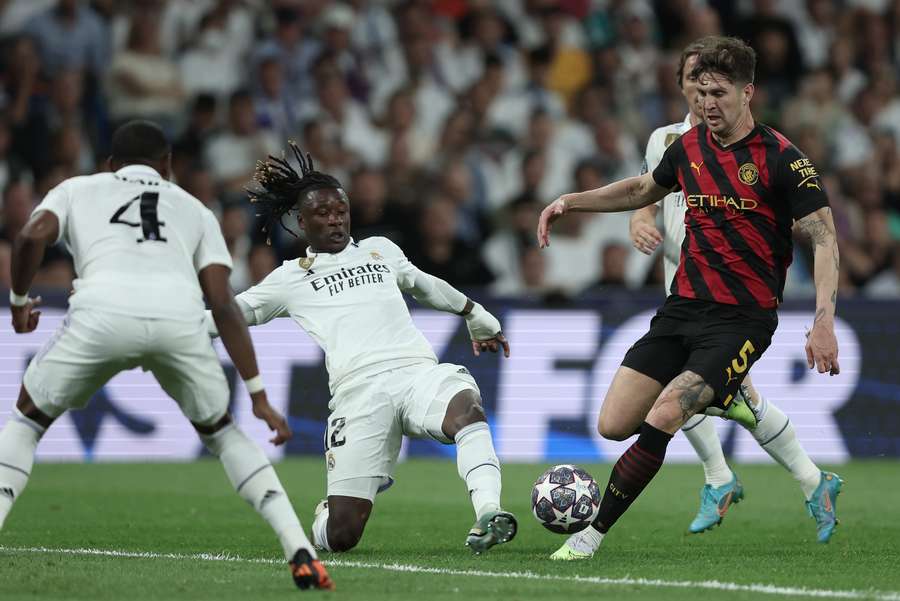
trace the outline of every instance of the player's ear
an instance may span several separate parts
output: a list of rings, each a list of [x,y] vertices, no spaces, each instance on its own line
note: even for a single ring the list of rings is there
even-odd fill
[[[744,86],[743,92],[744,94],[744,104],[749,104],[753,96],[755,91],[755,87],[753,83],[749,83]]]

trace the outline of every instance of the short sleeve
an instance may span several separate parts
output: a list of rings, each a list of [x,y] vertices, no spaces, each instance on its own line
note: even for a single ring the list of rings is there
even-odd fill
[[[50,190],[40,204],[32,211],[32,216],[41,211],[48,211],[57,216],[59,223],[59,232],[57,240],[54,243],[62,241],[68,244],[68,241],[65,235],[66,227],[71,205],[70,196],[64,185],[59,185]]]
[[[652,176],[654,180],[659,186],[673,191],[677,191],[681,189],[680,183],[677,177],[678,172],[677,163],[681,155],[683,155],[683,143],[681,137],[670,144],[663,154],[658,164],[652,172]]]
[[[220,225],[212,212],[204,208],[201,213],[201,219],[202,235],[193,257],[195,270],[198,273],[206,267],[212,264],[220,264],[232,269],[232,260],[221,231]]]
[[[389,239],[380,237],[377,237],[372,239],[384,253],[384,259],[395,272],[398,286],[402,290],[409,290],[414,286],[419,270],[408,259],[402,249]]]
[[[795,147],[791,145],[784,150],[779,158],[778,170],[775,183],[775,190],[778,195],[787,200],[794,220],[798,220],[824,207],[829,206],[828,198],[816,168],[806,156]]]
[[[288,315],[285,303],[284,268],[278,268],[273,271],[260,282],[247,290],[236,296],[236,300],[250,310],[253,314],[253,325],[263,324],[275,318]]]

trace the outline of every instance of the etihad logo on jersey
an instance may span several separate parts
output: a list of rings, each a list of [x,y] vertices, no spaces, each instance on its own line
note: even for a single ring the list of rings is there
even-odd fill
[[[757,200],[748,198],[738,198],[730,196],[701,194],[692,194],[685,197],[686,205],[691,208],[695,208],[707,211],[714,209],[727,209],[740,212],[755,210],[759,204]]]
[[[346,290],[365,285],[384,283],[383,275],[390,272],[389,266],[382,264],[365,263],[367,264],[353,267],[342,267],[338,272],[313,279],[309,282],[315,292],[327,291],[330,296],[334,296]]]

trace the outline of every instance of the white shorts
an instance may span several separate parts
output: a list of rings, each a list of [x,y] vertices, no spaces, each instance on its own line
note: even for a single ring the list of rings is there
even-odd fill
[[[376,489],[389,483],[400,451],[403,435],[418,438],[429,438],[447,444],[453,443],[440,429],[449,403],[455,395],[464,390],[471,390],[480,395],[477,384],[465,367],[452,364],[421,363],[365,377],[341,386],[328,406],[332,412],[328,419],[325,437],[325,454],[329,495],[348,496],[373,500]]]
[[[67,410],[83,408],[95,392],[117,373],[138,367],[151,371],[165,392],[176,401],[187,418],[196,424],[211,425],[220,420],[227,410],[229,390],[221,365],[202,320],[195,322],[140,318],[84,309],[76,309],[67,314],[61,326],[28,364],[22,383],[38,409],[55,419]]]

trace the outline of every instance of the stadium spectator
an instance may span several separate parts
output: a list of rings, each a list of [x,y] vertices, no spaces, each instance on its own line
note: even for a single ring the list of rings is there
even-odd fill
[[[457,209],[453,200],[442,196],[433,196],[423,208],[419,221],[417,245],[410,250],[410,259],[420,269],[437,277],[464,287],[489,285],[494,277],[481,259],[477,249],[464,241],[457,233],[458,224]]]
[[[99,79],[110,62],[110,43],[108,32],[94,11],[82,0],[58,0],[56,5],[34,16],[26,25],[25,31],[36,40],[41,55],[44,71],[51,77],[60,71],[66,69],[84,70]]]
[[[175,63],[163,54],[160,43],[158,18],[153,12],[137,12],[132,19],[126,48],[117,54],[110,67],[109,84],[110,114],[114,121],[121,122],[137,118],[152,120],[170,134],[174,133],[183,116],[182,106],[185,95],[180,73]]]
[[[228,112],[228,129],[212,137],[206,146],[206,160],[217,181],[229,194],[240,195],[245,187],[251,180],[256,161],[278,151],[279,147],[277,138],[269,132],[260,129],[257,124],[253,100],[249,92],[240,89],[230,97]]]
[[[113,120],[141,114],[167,125],[174,141],[173,177],[221,214],[221,202],[240,203],[249,216],[245,191],[256,163],[290,139],[297,139],[323,169],[339,178],[352,192],[358,236],[376,232],[407,239],[410,249],[443,265],[447,248],[476,253],[498,275],[493,289],[536,298],[562,287],[571,294],[603,278],[602,252],[621,242],[617,224],[604,216],[587,220],[559,240],[585,253],[578,265],[550,254],[539,266],[519,238],[526,212],[565,191],[638,172],[644,140],[657,125],[683,120],[684,106],[674,75],[678,49],[700,36],[723,31],[752,37],[760,57],[754,107],[761,120],[781,128],[824,172],[845,259],[841,293],[882,289],[868,283],[888,279],[900,215],[900,108],[894,40],[900,28],[896,3],[757,0],[743,3],[666,0],[603,3],[520,0],[427,3],[308,0],[167,2],[92,0],[10,0],[0,8],[0,146],[0,186],[32,176],[38,198],[64,178],[104,167]],[[302,254],[306,242],[277,229],[269,252],[241,243],[241,260]],[[804,296],[811,292],[809,248],[800,243],[785,294]],[[420,215],[437,215],[453,206],[452,244],[437,226],[433,245],[419,231]],[[633,288],[652,276],[653,258],[634,264],[626,257],[626,285]],[[263,242],[252,219],[242,220],[250,240]]]

